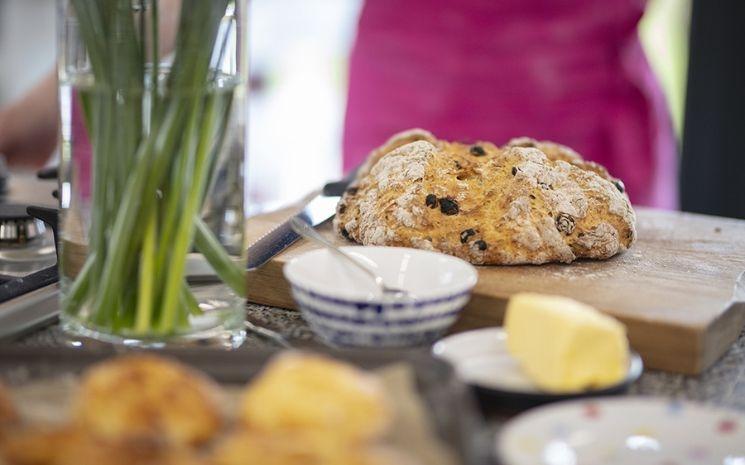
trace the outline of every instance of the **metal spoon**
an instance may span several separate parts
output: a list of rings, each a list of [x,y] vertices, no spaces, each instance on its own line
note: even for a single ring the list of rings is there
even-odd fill
[[[373,270],[350,255],[322,236],[310,225],[306,222],[294,216],[290,221],[291,226],[294,231],[305,238],[320,244],[324,246],[334,253],[362,271],[373,280],[380,290],[382,295],[394,295],[397,297],[412,298],[411,294],[406,290],[386,285],[382,277]]]
[[[289,349],[293,348],[293,346],[283,335],[276,331],[255,324],[248,320],[244,320],[244,326],[247,331],[273,342],[281,347]]]

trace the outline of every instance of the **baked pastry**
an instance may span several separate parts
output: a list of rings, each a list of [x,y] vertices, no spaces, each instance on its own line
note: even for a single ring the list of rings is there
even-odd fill
[[[393,412],[386,396],[413,395],[389,390],[378,376],[329,357],[298,352],[288,352],[275,357],[243,391],[237,406],[233,395],[220,399],[221,388],[204,375],[168,358],[147,354],[126,355],[97,363],[84,372],[75,391],[70,418],[61,423],[28,423],[12,404],[10,394],[0,386],[0,464],[31,465],[81,465],[105,463],[115,465],[229,465],[234,464],[421,465],[416,447],[407,450],[400,441],[392,441]],[[236,421],[224,421],[220,412],[233,419],[229,410],[237,415]],[[408,413],[397,411],[398,418],[408,419]],[[221,401],[228,401],[228,409],[220,408]]]
[[[243,425],[252,430],[266,433],[283,435],[311,431],[340,442],[370,440],[379,437],[389,426],[391,415],[385,397],[383,388],[378,379],[351,366],[320,355],[293,353],[285,353],[273,359],[258,378],[248,387],[243,396],[240,409],[240,419]]]
[[[606,259],[627,249],[635,240],[635,215],[621,182],[610,176],[601,165],[585,161],[574,151],[561,145],[524,138],[514,139],[501,148],[487,142],[468,144],[438,140],[424,130],[410,130],[393,137],[382,147],[374,151],[338,204],[334,224],[340,236],[367,245],[405,246],[438,251],[457,256],[476,264],[541,264],[549,262],[569,263],[578,258]]]
[[[97,364],[84,374],[74,407],[74,420],[80,428],[104,440],[160,442],[176,445],[191,445],[204,443],[215,435],[222,425],[219,397],[219,387],[205,376],[177,362],[156,355],[129,355]]]

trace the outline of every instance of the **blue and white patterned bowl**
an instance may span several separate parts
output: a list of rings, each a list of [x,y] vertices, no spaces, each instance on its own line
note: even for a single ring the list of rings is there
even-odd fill
[[[374,282],[366,275],[323,248],[302,254],[284,265],[284,274],[291,286],[293,296],[309,326],[325,340],[333,345],[361,347],[398,347],[430,344],[440,337],[456,319],[460,311],[467,303],[478,278],[474,267],[461,259],[439,253],[409,248],[355,246],[342,248],[378,272],[389,286],[405,289],[414,297],[408,301],[382,297]]]

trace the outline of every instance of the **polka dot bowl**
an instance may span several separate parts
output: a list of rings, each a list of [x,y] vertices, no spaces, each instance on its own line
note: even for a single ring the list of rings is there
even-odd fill
[[[600,398],[589,400],[561,402],[527,411],[507,423],[498,436],[495,445],[497,455],[505,465],[586,465],[594,464],[619,465],[745,465],[745,417],[740,412],[718,408],[698,403],[655,397]]]

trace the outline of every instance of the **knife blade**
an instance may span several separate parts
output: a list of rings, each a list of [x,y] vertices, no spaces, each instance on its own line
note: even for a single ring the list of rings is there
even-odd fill
[[[247,269],[252,270],[262,265],[295,242],[300,236],[292,230],[289,219],[263,236],[249,247],[247,252],[248,258]],[[320,194],[315,197],[295,216],[305,221],[315,227],[320,225],[334,216],[335,208],[341,196],[328,196]]]
[[[340,180],[326,184],[318,195],[311,199],[296,216],[315,227],[319,226],[334,216],[337,203],[356,175],[359,167],[356,167]],[[298,240],[300,236],[290,226],[290,218],[249,246],[247,253],[248,257],[247,270],[254,270],[265,263]]]

